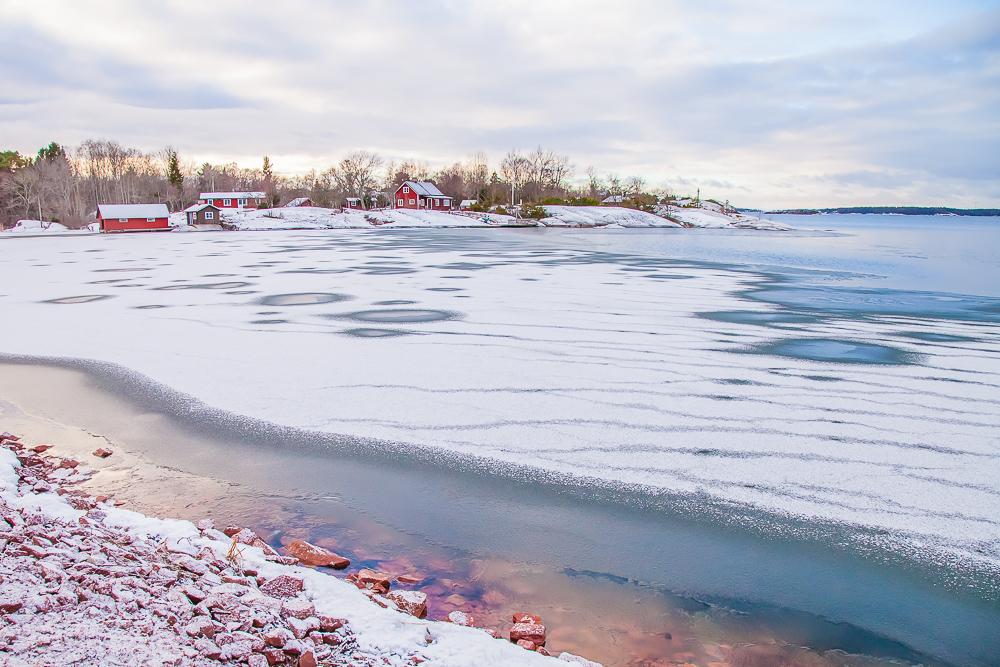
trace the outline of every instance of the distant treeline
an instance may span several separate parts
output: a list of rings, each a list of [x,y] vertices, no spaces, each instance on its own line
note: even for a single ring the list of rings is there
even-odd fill
[[[1000,216],[1000,209],[965,209],[946,207],[923,207],[909,206],[899,207],[869,206],[863,207],[825,208],[819,209],[792,209],[767,211],[766,214],[793,214],[806,215],[835,213],[840,214],[886,214],[909,215],[947,215],[970,216]]]

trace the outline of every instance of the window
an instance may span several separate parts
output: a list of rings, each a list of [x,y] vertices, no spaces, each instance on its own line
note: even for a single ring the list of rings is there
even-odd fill
[[[247,199],[239,199],[238,201],[238,205],[241,207],[245,207],[247,202]]]
[[[118,221],[122,223],[126,223],[128,222],[128,218],[119,218]]]
[[[414,198],[410,198],[410,204],[413,205],[416,203],[416,199]]]
[[[408,194],[410,191],[409,187],[407,186],[403,186],[403,192],[404,194]]]
[[[230,199],[224,199],[223,201],[223,205],[226,206],[231,206],[232,204],[232,200]]]
[[[204,219],[207,220],[213,220],[214,218],[214,212],[212,211],[205,211],[204,215]]]
[[[404,204],[404,200],[401,198],[397,200],[397,206],[403,206]]]
[[[155,218],[146,218],[146,221],[152,223],[150,222],[155,222]]]

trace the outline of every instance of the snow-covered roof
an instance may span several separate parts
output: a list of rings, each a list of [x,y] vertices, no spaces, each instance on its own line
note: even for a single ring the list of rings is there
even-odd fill
[[[98,210],[99,216],[105,219],[126,218],[162,218],[170,216],[166,205],[161,203],[156,204],[98,204]]]
[[[602,203],[622,203],[626,198],[622,195],[612,195],[602,200]]]
[[[183,210],[186,213],[199,212],[207,208],[212,208],[220,211],[216,206],[206,203],[201,204],[195,204]]]
[[[310,198],[306,197],[300,197],[293,199],[286,203],[284,207],[294,207],[301,206],[307,202],[311,202]]]
[[[263,198],[267,195],[263,192],[209,192],[205,193],[200,193],[199,198],[202,199],[238,199]]]
[[[423,196],[435,198],[450,198],[439,190],[434,184],[429,182],[413,181],[408,180],[401,185],[408,185],[416,194]]]
[[[475,205],[479,202],[475,199],[466,199],[461,201],[460,206],[461,207],[467,207]]]

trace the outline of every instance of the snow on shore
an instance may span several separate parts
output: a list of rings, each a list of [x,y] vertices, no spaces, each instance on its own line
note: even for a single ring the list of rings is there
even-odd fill
[[[94,224],[89,225],[80,229],[72,230],[60,223],[28,219],[21,219],[13,227],[5,232],[10,233],[27,235],[48,234],[89,233],[98,231]]]
[[[43,454],[47,447],[29,448],[8,433],[0,437],[0,663],[11,657],[15,664],[152,665],[279,664],[312,667],[330,660],[347,665],[411,667],[417,664],[446,667],[566,664],[578,660],[567,653],[558,661],[490,636],[484,630],[451,623],[420,620],[394,607],[392,592],[387,597],[309,568],[288,564],[249,530],[219,532],[210,523],[151,518],[117,507],[72,488],[89,476],[85,465]],[[397,597],[403,603],[422,594],[404,591]]]

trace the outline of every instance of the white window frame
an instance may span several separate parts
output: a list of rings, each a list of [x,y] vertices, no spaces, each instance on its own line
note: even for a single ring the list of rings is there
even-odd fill
[[[410,198],[409,203],[412,205],[416,204],[417,200],[414,198]]]
[[[238,199],[238,206],[241,207],[245,207],[247,203],[247,199]]]
[[[127,223],[129,219],[127,218],[120,218],[119,217],[118,222],[123,223]]]
[[[397,200],[397,206],[403,206],[404,204],[404,199],[400,198],[398,199]]]
[[[402,189],[404,194],[408,194],[410,191],[409,187],[404,185]]]
[[[226,206],[231,206],[232,204],[232,200],[230,199],[223,199],[223,205]]]
[[[156,218],[152,217],[148,217],[147,219],[146,217],[146,222],[155,222]]]
[[[204,219],[207,220],[214,220],[214,211],[205,211],[204,214]]]

